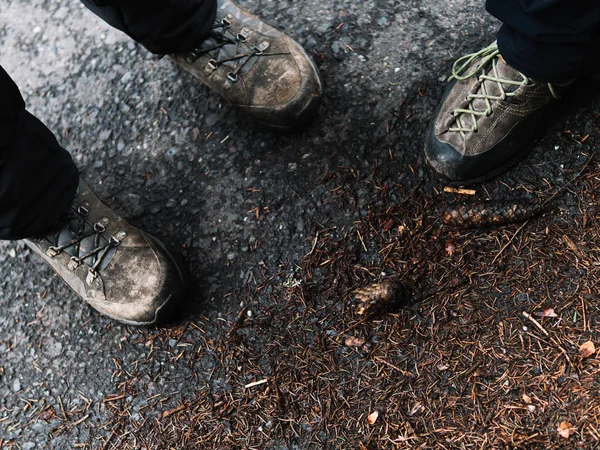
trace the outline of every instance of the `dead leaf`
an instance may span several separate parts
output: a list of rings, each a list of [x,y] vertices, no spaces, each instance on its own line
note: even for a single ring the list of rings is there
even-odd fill
[[[443,371],[448,370],[450,366],[446,364],[441,363],[437,365],[437,369],[440,371]]]
[[[563,421],[563,423],[562,421],[557,429],[558,434],[564,438],[568,438],[573,434],[574,434],[576,430],[573,427],[569,422]]]
[[[532,399],[527,394],[523,394],[523,396],[522,397],[524,402],[528,404],[532,403]]]
[[[367,422],[369,425],[373,425],[377,421],[379,414],[380,413],[376,410],[375,409],[367,418]]]
[[[446,254],[449,256],[452,256],[455,252],[455,246],[452,240],[448,240],[445,247]]]
[[[364,344],[364,339],[356,337],[348,337],[345,341],[345,345],[351,347],[353,347],[360,346]]]
[[[393,218],[389,218],[383,223],[382,227],[382,231],[385,232],[389,231],[394,225],[394,220]]]
[[[546,309],[539,311],[535,312],[535,315],[538,317],[548,317],[553,318],[558,317],[558,313],[557,315],[553,308],[546,308]]]
[[[359,442],[359,450],[368,450],[366,446],[361,442]]]
[[[588,341],[586,342],[580,346],[579,350],[579,354],[582,358],[586,358],[594,354],[596,351],[594,343],[592,341]]]

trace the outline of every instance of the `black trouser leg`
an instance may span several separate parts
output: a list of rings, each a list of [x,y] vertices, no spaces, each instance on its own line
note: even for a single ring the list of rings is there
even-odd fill
[[[183,53],[198,46],[211,30],[216,12],[217,0],[166,0],[154,1],[132,0],[82,0],[85,6],[112,26],[124,32],[152,52],[158,54]]]
[[[78,172],[68,152],[59,145],[54,136],[41,122],[25,110],[25,104],[16,85],[4,70],[0,67],[0,155],[0,239],[9,240],[25,238],[42,234],[55,224],[68,209],[74,197],[78,182]]]
[[[547,82],[562,82],[569,81],[579,76],[600,72],[600,0],[487,0],[486,7],[489,12],[503,22],[498,37],[499,50],[507,62],[519,71],[535,80]]]

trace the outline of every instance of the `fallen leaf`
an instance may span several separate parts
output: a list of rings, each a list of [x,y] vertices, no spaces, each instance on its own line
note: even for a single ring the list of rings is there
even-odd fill
[[[373,425],[377,421],[379,414],[380,413],[376,410],[375,409],[367,418],[367,422],[369,425]]]
[[[366,446],[361,442],[359,442],[359,450],[368,450]]]
[[[543,310],[535,312],[535,315],[538,317],[549,317],[553,318],[558,317],[558,313],[557,315],[553,308],[548,308]]]
[[[558,434],[564,438],[568,438],[573,434],[574,434],[576,430],[573,427],[569,422],[563,421],[563,423],[562,421],[557,429]]]
[[[394,225],[394,220],[393,218],[389,218],[383,223],[382,227],[382,231],[385,232],[389,231]]]
[[[195,128],[192,130],[193,134],[193,140],[197,140],[200,134],[200,130],[197,128]]]
[[[440,371],[444,371],[448,369],[449,369],[449,365],[440,363],[440,364],[437,365],[437,369]]]
[[[449,240],[446,244],[445,249],[446,253],[448,256],[452,256],[455,252],[455,246],[452,240]]]
[[[348,337],[345,341],[345,345],[351,347],[360,346],[364,344],[364,339],[355,337]]]
[[[592,341],[588,341],[586,342],[580,346],[579,350],[579,354],[582,358],[586,358],[594,354],[596,351],[594,343]]]
[[[528,404],[532,403],[532,399],[526,394],[522,394],[524,395],[522,397],[524,402]]]

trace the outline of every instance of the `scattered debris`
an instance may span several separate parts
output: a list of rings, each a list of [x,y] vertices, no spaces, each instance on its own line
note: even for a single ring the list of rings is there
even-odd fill
[[[558,434],[562,437],[567,439],[568,438],[573,434],[576,432],[576,431],[572,424],[568,422],[564,421],[563,422],[562,421],[557,429]]]
[[[586,342],[580,346],[579,351],[579,355],[584,359],[589,357],[593,355],[596,351],[595,345],[592,341],[588,341]]]
[[[362,346],[364,343],[364,339],[356,337],[348,337],[345,341],[345,345],[351,347],[355,347]]]
[[[512,201],[510,202],[485,202],[471,203],[448,207],[443,213],[443,222],[448,225],[465,228],[474,227],[480,227],[492,225],[502,225],[525,221],[541,214],[549,210],[550,206],[540,203]]]
[[[544,317],[553,318],[560,317],[556,313],[553,308],[546,308],[546,309],[539,311],[535,312],[534,314],[538,317]]]
[[[409,416],[413,416],[421,412],[425,409],[423,405],[420,403],[416,403],[413,407],[409,412]]]
[[[389,231],[394,225],[394,219],[392,218],[388,218],[382,225],[382,231],[385,232]]]
[[[525,317],[531,321],[535,326],[547,336],[549,336],[549,334],[543,327],[540,323],[529,314],[527,312],[523,311],[522,313],[524,317]]]
[[[377,420],[379,416],[379,412],[376,410],[369,414],[367,418],[367,423],[370,425],[374,425]]]
[[[183,403],[178,406],[172,409],[167,410],[162,413],[162,417],[165,418],[182,411],[187,407],[187,405]]]
[[[357,312],[362,315],[366,315],[390,313],[411,302],[414,296],[413,290],[403,283],[396,280],[389,279],[354,291],[354,295],[359,302]]]
[[[246,388],[250,388],[258,386],[264,384],[268,382],[268,379],[262,379],[262,380],[250,383],[245,385],[244,387]]]
[[[444,188],[444,192],[465,195],[471,195],[471,196],[476,194],[476,191],[473,189],[456,188],[454,187],[447,186],[445,187]]]
[[[446,242],[445,249],[446,254],[450,257],[453,255],[456,249],[453,240],[450,240]]]

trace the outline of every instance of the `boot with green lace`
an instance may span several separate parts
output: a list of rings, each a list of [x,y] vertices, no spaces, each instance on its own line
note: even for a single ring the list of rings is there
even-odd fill
[[[183,268],[161,242],[129,224],[115,212],[99,200],[87,184],[80,180],[77,192],[69,211],[57,225],[44,236],[26,239],[25,243],[46,262],[75,293],[101,313],[115,320],[132,325],[152,325],[164,317],[174,303],[183,296],[186,290],[185,273]]]
[[[498,175],[526,156],[545,125],[544,117],[550,106],[570,84],[558,85],[533,80],[506,64],[495,43],[481,51],[464,56],[455,62],[452,69],[451,83],[428,130],[425,143],[425,154],[427,162],[437,173],[453,184],[468,184],[480,182]]]
[[[278,131],[291,131],[303,125],[311,119],[321,97],[322,87],[316,66],[300,45],[295,41],[228,0],[217,0],[217,13],[212,32],[196,49],[184,54],[170,55],[172,59],[228,101],[266,127]]]

